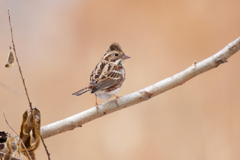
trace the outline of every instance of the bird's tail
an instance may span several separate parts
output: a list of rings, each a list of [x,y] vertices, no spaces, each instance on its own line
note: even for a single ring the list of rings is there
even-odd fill
[[[92,91],[87,87],[84,88],[72,94],[73,95],[79,96],[89,91]]]

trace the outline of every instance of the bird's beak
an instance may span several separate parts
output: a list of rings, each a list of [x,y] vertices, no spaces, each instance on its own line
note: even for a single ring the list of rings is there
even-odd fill
[[[124,54],[122,58],[123,59],[129,59],[130,57]]]

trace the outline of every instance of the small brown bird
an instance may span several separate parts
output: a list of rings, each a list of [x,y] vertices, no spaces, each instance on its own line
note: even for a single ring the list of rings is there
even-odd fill
[[[90,84],[86,87],[72,94],[73,95],[79,96],[87,92],[91,91],[91,93],[96,95],[96,107],[98,107],[97,98],[103,99],[106,100],[114,96],[116,97],[116,102],[119,97],[115,95],[119,90],[124,82],[126,78],[126,73],[123,64],[125,59],[131,58],[125,54],[118,43],[113,43],[111,44],[110,44],[103,57],[92,72],[90,76]]]

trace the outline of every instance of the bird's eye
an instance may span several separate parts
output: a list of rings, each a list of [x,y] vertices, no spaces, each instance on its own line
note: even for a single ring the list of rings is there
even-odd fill
[[[115,52],[115,56],[118,56],[117,52],[116,54]]]

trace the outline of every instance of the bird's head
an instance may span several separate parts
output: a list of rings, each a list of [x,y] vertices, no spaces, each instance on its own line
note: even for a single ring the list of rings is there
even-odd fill
[[[129,59],[130,57],[125,54],[122,50],[119,44],[117,43],[111,43],[106,51],[104,56],[103,59],[110,62],[114,63],[116,65],[123,64],[123,63],[125,59]]]

